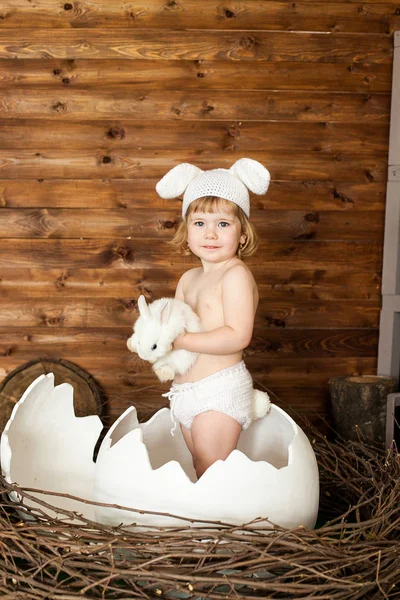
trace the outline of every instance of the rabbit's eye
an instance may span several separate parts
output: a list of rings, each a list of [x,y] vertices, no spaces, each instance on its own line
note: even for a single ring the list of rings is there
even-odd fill
[[[157,348],[157,344],[153,344],[151,348],[152,351],[156,349]]]

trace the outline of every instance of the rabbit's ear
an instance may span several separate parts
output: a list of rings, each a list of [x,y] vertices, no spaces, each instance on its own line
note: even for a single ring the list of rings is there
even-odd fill
[[[159,317],[161,325],[165,325],[168,322],[171,310],[171,304],[167,298],[162,304],[160,308]]]
[[[148,319],[150,317],[150,313],[149,308],[146,302],[144,295],[141,295],[138,300],[138,306],[140,314],[144,319]]]
[[[270,173],[262,164],[255,160],[247,158],[242,158],[235,162],[229,170],[230,173],[242,181],[249,190],[258,195],[264,195],[268,189],[270,181]]]
[[[203,172],[202,170],[194,165],[187,163],[182,163],[173,168],[157,183],[156,188],[157,193],[163,198],[168,199],[175,198],[184,193],[191,181]]]

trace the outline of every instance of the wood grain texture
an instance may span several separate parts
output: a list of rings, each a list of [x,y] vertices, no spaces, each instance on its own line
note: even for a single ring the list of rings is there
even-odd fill
[[[179,264],[172,264],[162,268],[126,270],[109,268],[43,268],[39,267],[27,268],[0,268],[0,298],[11,300],[17,297],[20,302],[26,299],[63,297],[66,303],[72,298],[102,298],[105,304],[108,298],[130,298],[137,299],[142,293],[151,301],[163,296],[173,296],[182,268]],[[251,266],[256,279],[261,297],[275,302],[290,299],[295,302],[302,302],[324,300],[373,300],[377,303],[381,298],[381,278],[378,272],[343,271],[342,267],[326,269],[298,269],[296,265],[278,266],[271,264],[267,267],[260,262]]]
[[[11,357],[15,360],[27,361],[34,350],[39,356],[45,355],[52,356],[62,353],[67,360],[74,360],[82,356],[101,356],[105,358],[114,356],[135,364],[140,361],[128,352],[125,343],[132,330],[128,327],[120,328],[99,328],[95,329],[85,328],[57,328],[57,336],[48,328],[21,328],[9,326],[0,328],[0,346],[4,357]],[[349,357],[363,357],[376,358],[377,329],[353,329],[349,328],[332,330],[320,329],[281,329],[273,328],[261,335],[257,332],[250,346],[246,351],[246,361],[250,362],[254,360],[266,361],[265,366],[267,370],[270,359],[280,360],[305,358],[314,359],[324,359],[341,358],[345,360]],[[154,376],[151,372],[150,366],[146,363],[144,367],[154,382]],[[110,370],[111,377],[115,374]]]
[[[65,120],[58,120],[56,125],[52,119],[0,119],[0,148],[5,149],[70,148],[102,149],[106,152],[110,149],[125,149],[162,150],[166,148],[177,152],[193,149],[193,138],[204,151],[214,151],[217,147],[227,151],[254,153],[267,144],[277,152],[284,151],[292,144],[301,152],[313,151],[328,154],[342,153],[369,156],[386,156],[389,127],[373,120],[361,123],[347,122],[345,128],[341,122],[321,121],[317,122],[263,121],[183,121],[178,128],[176,122],[168,121],[161,124],[157,121],[138,121],[127,119],[69,121]]]
[[[48,299],[44,297],[25,299],[17,307],[13,301],[0,299],[0,326],[6,327],[9,322],[18,322],[20,327],[31,327],[100,328],[126,327],[128,331],[138,316],[135,298],[131,296],[126,298],[74,298],[69,298],[67,306],[63,297]],[[274,302],[268,299],[261,299],[259,306],[259,316],[256,320],[254,333],[256,337],[262,335],[270,328],[284,329],[288,327],[311,328],[318,322],[324,322],[324,326],[328,328],[356,327],[363,328],[378,328],[380,301],[362,300],[309,300],[302,304],[296,299]]]
[[[154,241],[171,239],[180,222],[180,216],[174,211],[159,209],[156,215],[149,213],[148,208],[135,209],[14,209],[3,208],[1,212],[0,227],[0,237],[4,239],[9,238],[92,238],[124,237],[129,238],[145,237]],[[310,240],[323,241],[355,240],[381,242],[384,228],[384,215],[379,212],[355,212],[323,211],[252,210],[252,222],[258,234],[265,242]]]
[[[357,1],[324,2],[322,11],[319,3],[314,1],[282,1],[270,0],[262,2],[226,2],[222,5],[214,0],[204,0],[200,3],[195,0],[149,0],[143,5],[115,3],[108,0],[99,0],[95,3],[83,0],[79,2],[61,3],[57,0],[36,0],[34,5],[22,0],[9,0],[2,3],[2,28],[16,27],[87,28],[106,28],[110,27],[160,29],[168,28],[175,29],[262,29],[296,31],[391,33],[399,28],[400,20],[396,2],[371,0],[363,3],[361,9]]]
[[[193,151],[179,152],[118,149],[100,150],[70,150],[66,148],[61,150],[0,150],[0,177],[19,180],[32,178],[45,179],[100,179],[143,178],[147,176],[160,179],[169,169],[182,162],[189,162],[204,170],[214,168],[229,168],[237,160],[242,157],[244,153],[231,151],[223,153],[217,150],[213,152]],[[345,153],[327,154],[318,151],[303,153],[300,161],[296,153],[288,149],[284,152],[276,153],[271,148],[264,151],[252,153],[252,158],[265,164],[277,180],[288,179],[296,181],[352,181],[357,180],[363,183],[374,182],[387,182],[387,156],[358,156]]]
[[[216,121],[223,120],[252,121],[284,121],[293,120],[309,122],[333,121],[337,122],[360,123],[372,122],[388,126],[390,110],[390,94],[321,92],[297,91],[291,92],[270,90],[264,91],[237,91],[233,94],[218,90],[191,90],[163,92],[150,90],[130,90],[111,88],[100,90],[83,90],[64,87],[60,89],[37,87],[34,92],[22,87],[2,88],[0,95],[0,118],[27,118],[65,120],[82,120],[90,116],[93,120],[93,114],[98,119],[128,119],[163,121]]]
[[[164,243],[141,238],[135,240],[123,239],[85,239],[81,240],[65,239],[0,239],[0,252],[3,268],[38,268],[45,264],[47,268],[103,268],[124,269],[127,276],[135,270],[167,268],[174,264],[182,272],[197,265],[197,259],[172,254],[169,246]],[[354,271],[372,273],[381,272],[382,244],[377,242],[318,242],[314,241],[272,242],[265,243],[262,239],[256,257],[246,262],[252,270],[262,263],[267,274],[270,264],[277,268],[286,268],[326,270],[334,269],[345,273]]]
[[[139,209],[146,208],[151,211],[166,210],[174,210],[178,216],[181,211],[182,200],[177,199],[163,200],[155,192],[156,178],[142,179],[85,179],[81,180],[55,179],[21,179],[0,179],[0,208],[94,208],[99,209],[116,208]],[[281,210],[283,207],[288,210],[325,211],[370,211],[384,213],[386,183],[370,181],[333,181],[319,182],[314,180],[292,181],[283,179],[279,181],[271,181],[267,196],[257,196],[251,193],[251,206],[257,210]]]
[[[108,87],[119,86],[123,88],[128,85],[132,88],[144,90],[223,90],[230,89],[239,90],[246,89],[250,90],[265,89],[286,90],[337,91],[340,80],[340,91],[353,92],[377,92],[390,93],[392,76],[391,63],[354,62],[350,60],[339,63],[289,62],[252,62],[250,70],[246,61],[207,60],[183,61],[163,60],[161,64],[158,60],[135,60],[134,68],[130,59],[118,59],[118,64],[112,59],[31,59],[21,58],[17,60],[0,59],[0,87],[12,85],[13,87],[36,86],[53,86],[53,90],[61,90],[67,87],[102,90]]]
[[[390,36],[383,34],[368,35],[332,33],[328,35],[311,32],[292,33],[276,31],[243,30],[236,32],[209,30],[201,32],[201,36],[195,37],[191,31],[171,30],[161,30],[156,32],[144,29],[58,29],[53,36],[50,29],[26,28],[23,32],[23,40],[20,28],[0,29],[0,58],[14,58],[109,59],[186,60],[220,60],[308,62],[323,63],[351,62],[392,63],[393,49]]]

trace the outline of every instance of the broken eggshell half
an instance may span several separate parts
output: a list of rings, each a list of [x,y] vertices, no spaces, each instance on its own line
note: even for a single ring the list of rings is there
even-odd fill
[[[96,521],[111,525],[149,524],[160,527],[190,524],[200,525],[200,521],[221,521],[232,524],[242,524],[261,518],[266,520],[264,524],[274,524],[288,528],[303,526],[313,528],[317,518],[319,498],[319,477],[316,459],[308,438],[293,420],[279,407],[271,404],[271,410],[266,416],[253,422],[247,430],[242,431],[237,449],[230,453],[226,460],[217,460],[197,481],[188,449],[178,428],[172,437],[170,409],[162,408],[146,423],[138,424],[134,407],[129,408],[115,423],[105,437],[99,450],[95,473],[94,498],[97,502],[122,505],[133,509],[161,513],[152,515],[99,506],[95,507]],[[179,515],[191,521],[179,520]]]
[[[95,464],[93,460],[93,451],[103,427],[99,416],[76,417],[73,404],[73,387],[68,382],[55,386],[53,373],[38,376],[30,385],[16,404],[1,436],[0,452],[2,473],[7,482],[16,484],[20,487],[37,489],[71,495],[88,500],[93,500],[93,491]],[[30,492],[29,494],[53,506],[70,511],[74,511],[93,521],[94,510],[92,505],[68,498]],[[56,513],[31,500],[24,498],[24,504],[44,512],[52,517],[65,518],[62,513]],[[19,495],[14,492],[10,494],[11,500],[20,501]],[[20,515],[23,519],[27,514],[20,510]]]

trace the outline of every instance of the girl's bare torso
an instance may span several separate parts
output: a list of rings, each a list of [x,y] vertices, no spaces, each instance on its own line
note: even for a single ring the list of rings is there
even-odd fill
[[[222,267],[205,273],[201,267],[192,269],[185,274],[185,280],[183,288],[184,300],[199,316],[205,331],[209,331],[224,326],[224,319],[222,301],[222,283],[223,277],[227,270],[239,264],[250,273],[246,266],[237,258]],[[194,366],[184,375],[175,375],[175,383],[194,382],[240,362],[242,358],[242,351],[227,355],[200,354]],[[253,276],[251,276],[255,311],[258,304],[258,291]],[[240,290],[236,290],[239,295]]]

